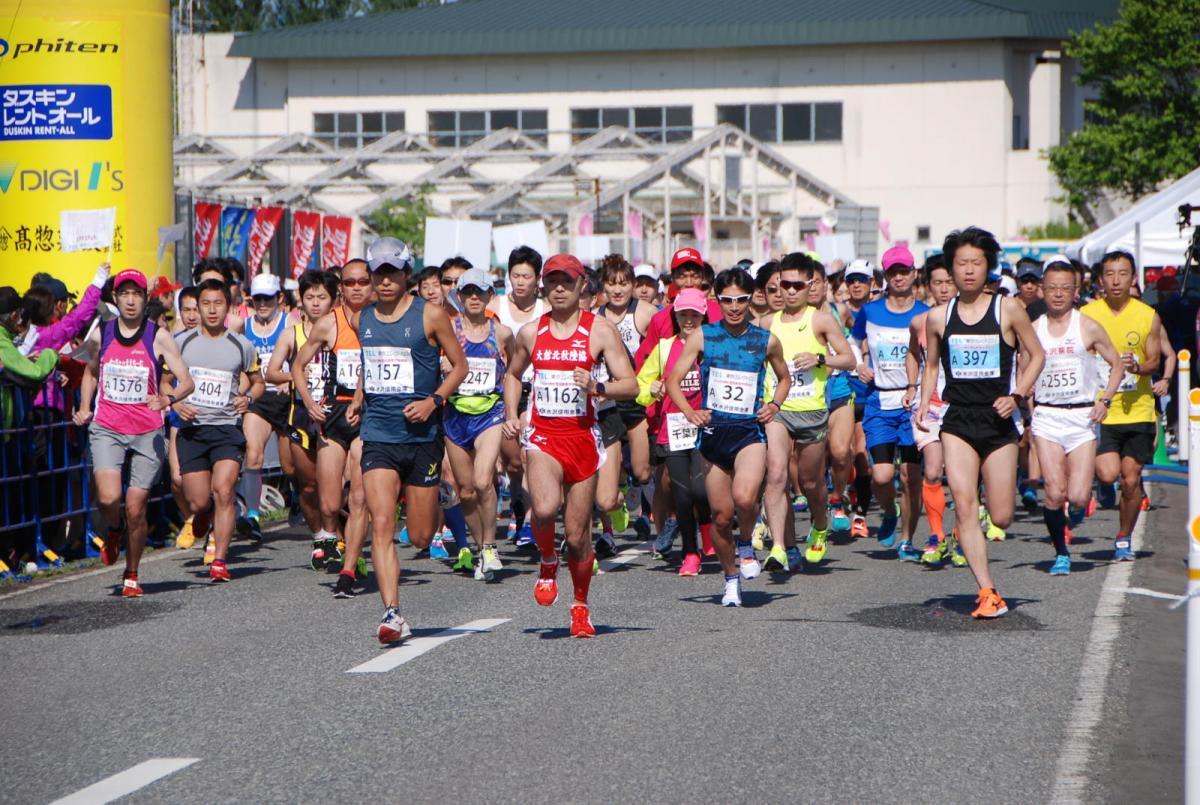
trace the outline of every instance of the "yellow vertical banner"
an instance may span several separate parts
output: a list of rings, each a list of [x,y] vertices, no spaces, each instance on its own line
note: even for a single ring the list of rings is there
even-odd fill
[[[63,253],[59,230],[62,210],[116,208],[112,262],[115,270],[136,267],[151,277],[166,270],[157,261],[158,228],[174,223],[171,88],[171,38],[168,0],[58,0],[39,2],[0,0],[0,285],[11,285],[23,292],[36,272],[47,272],[64,281],[71,290],[81,293],[108,249]]]

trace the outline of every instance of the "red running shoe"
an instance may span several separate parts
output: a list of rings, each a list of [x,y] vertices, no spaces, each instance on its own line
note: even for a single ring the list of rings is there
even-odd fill
[[[116,563],[119,557],[121,539],[123,531],[123,527],[112,528],[110,527],[106,533],[101,551],[101,560],[103,565],[110,566]]]
[[[231,580],[231,576],[224,561],[217,560],[210,565],[209,572],[209,578],[211,583],[228,582]]]
[[[144,596],[144,592],[139,583],[138,577],[136,573],[131,573],[127,571],[124,575],[121,595],[126,598],[135,598]]]
[[[572,637],[581,638],[587,638],[594,637],[597,633],[595,628],[590,619],[590,614],[587,605],[577,603],[571,607],[571,622],[570,633]]]
[[[1149,496],[1144,494],[1141,500],[1140,505],[1140,511],[1144,512],[1150,510],[1151,506],[1151,502]]]
[[[1064,529],[1064,536],[1066,545],[1070,546],[1072,544],[1073,536],[1072,532],[1069,526],[1065,526]]]
[[[547,607],[552,606],[558,599],[558,590],[556,577],[559,566],[558,560],[548,564],[543,561],[540,565],[540,576],[534,587],[534,598],[539,605]]]

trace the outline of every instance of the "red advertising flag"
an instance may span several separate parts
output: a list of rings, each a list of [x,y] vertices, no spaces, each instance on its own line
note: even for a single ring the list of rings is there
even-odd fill
[[[277,207],[269,207],[256,209],[249,239],[247,254],[247,261],[248,279],[252,278],[258,273],[264,256],[275,234],[284,212],[283,208]]]
[[[196,261],[208,257],[211,251],[220,227],[221,205],[203,202],[196,202],[195,208],[194,251]]]
[[[312,257],[321,217],[319,213],[302,211],[293,211],[292,218],[291,267],[293,277],[298,278],[307,268]]]
[[[348,258],[352,223],[352,219],[348,217],[332,216],[324,216],[322,220],[322,269],[340,268]]]

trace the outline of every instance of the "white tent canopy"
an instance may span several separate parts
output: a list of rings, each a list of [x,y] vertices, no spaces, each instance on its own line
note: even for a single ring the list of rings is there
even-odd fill
[[[1185,250],[1191,238],[1191,228],[1186,228],[1180,233],[1177,224],[1177,209],[1185,202],[1200,207],[1200,167],[1161,191],[1143,199],[1120,215],[1067,247],[1067,255],[1091,266],[1107,251],[1122,249],[1135,255],[1139,267],[1150,266],[1178,265],[1183,262]]]

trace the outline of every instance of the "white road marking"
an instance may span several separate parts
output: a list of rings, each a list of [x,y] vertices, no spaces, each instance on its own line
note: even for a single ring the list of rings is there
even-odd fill
[[[21,582],[22,586],[8,592],[0,593],[0,601],[50,588],[57,585],[76,581],[106,573],[123,572],[125,567],[123,559],[111,566],[102,566],[84,571],[74,572],[68,571],[63,574],[27,582]],[[192,549],[184,550],[173,548],[163,548],[143,557],[140,566],[172,558],[180,559],[200,555]],[[263,529],[264,534],[284,530],[289,526],[284,522]],[[200,553],[204,550],[201,544]]]
[[[1139,587],[1131,587],[1120,590],[1120,592],[1151,597],[1173,601],[1182,601],[1186,596],[1166,593]]]
[[[1092,626],[1079,675],[1074,705],[1070,714],[1056,767],[1054,785],[1050,798],[1050,803],[1084,803],[1087,794],[1089,763],[1094,756],[1093,747],[1106,704],[1105,699],[1109,673],[1113,662],[1114,644],[1120,632],[1126,592],[1135,562],[1115,562],[1108,568],[1093,616]],[[1131,536],[1131,547],[1136,552],[1140,547],[1147,516],[1141,515]],[[1151,483],[1145,482],[1147,494],[1151,494]]]
[[[162,778],[198,762],[201,758],[154,758],[98,782],[66,797],[54,801],[51,805],[97,805],[110,802],[140,789]]]
[[[649,553],[653,545],[652,541],[649,541],[628,549],[627,549],[608,559],[599,561],[600,572],[603,573],[625,565],[630,563],[639,557]]]
[[[399,647],[389,650],[369,661],[349,669],[346,673],[381,673],[389,671],[406,663],[449,641],[471,634],[490,631],[494,627],[507,623],[511,619],[484,619],[472,621],[463,625],[438,632],[428,636],[411,638]]]

